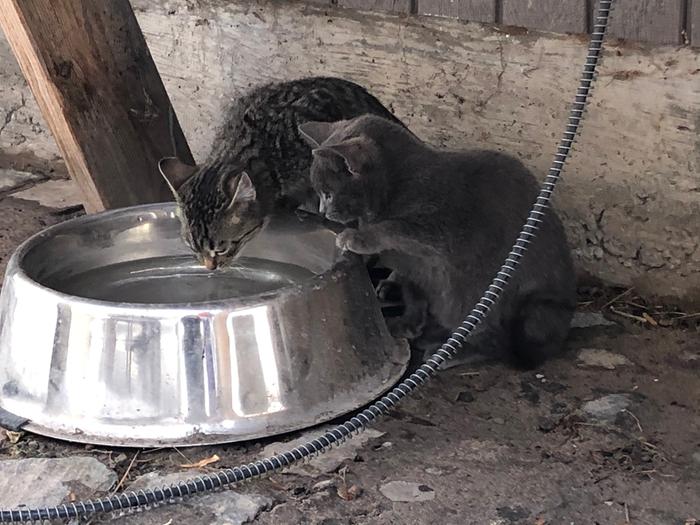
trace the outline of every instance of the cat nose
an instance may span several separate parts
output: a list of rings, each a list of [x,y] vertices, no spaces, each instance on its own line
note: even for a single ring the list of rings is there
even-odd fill
[[[213,270],[217,268],[217,262],[215,257],[207,255],[203,255],[203,260],[205,267],[209,270]]]

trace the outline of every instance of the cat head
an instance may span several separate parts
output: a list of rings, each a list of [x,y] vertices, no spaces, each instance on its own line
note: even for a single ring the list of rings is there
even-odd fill
[[[185,242],[195,253],[203,265],[212,270],[229,262],[263,225],[264,218],[254,185],[247,172],[234,170],[228,171],[223,166],[203,167],[190,166],[174,158],[164,158],[159,163],[159,169],[175,197],[182,226],[182,237]]]
[[[384,195],[384,163],[379,145],[371,136],[363,131],[363,121],[366,117],[332,123],[324,122],[308,122],[298,126],[302,137],[311,145],[313,157],[310,173],[311,184],[320,197],[319,212],[330,220],[345,224],[361,218],[370,218],[377,212]]]

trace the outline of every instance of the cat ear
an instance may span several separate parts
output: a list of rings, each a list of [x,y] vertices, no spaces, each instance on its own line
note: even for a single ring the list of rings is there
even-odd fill
[[[313,153],[316,154],[323,152],[331,152],[342,157],[349,172],[355,176],[360,176],[367,171],[368,166],[374,163],[377,149],[375,144],[369,137],[363,136],[358,136],[343,141],[337,144],[325,145],[314,150]]]
[[[167,157],[161,159],[158,164],[159,171],[163,177],[173,193],[177,196],[180,188],[197,170],[197,166],[191,166],[174,157]]]
[[[336,123],[330,122],[310,121],[297,126],[302,137],[311,147],[316,148],[326,141],[334,131]]]
[[[228,187],[228,194],[232,195],[230,207],[244,203],[249,203],[255,201],[257,196],[256,190],[252,181],[248,174],[246,172],[242,172],[236,181],[235,177],[230,177],[226,184]]]

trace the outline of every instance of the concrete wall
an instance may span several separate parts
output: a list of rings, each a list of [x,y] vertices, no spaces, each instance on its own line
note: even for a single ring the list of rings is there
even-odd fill
[[[202,158],[221,116],[221,107],[248,86],[269,80],[318,74],[343,76],[366,85],[427,141],[446,146],[496,148],[516,154],[541,176],[545,174],[564,124],[569,101],[575,90],[586,45],[584,37],[529,33],[508,34],[501,29],[443,19],[337,10],[294,2],[238,2],[218,0],[132,0],[137,15],[196,157]],[[633,285],[643,293],[700,302],[700,60],[698,51],[683,47],[648,48],[617,43],[608,46],[583,132],[558,193],[557,205],[565,221],[580,269],[612,284]],[[5,154],[28,153],[42,160],[57,157],[57,150],[4,42],[0,40],[0,148]]]

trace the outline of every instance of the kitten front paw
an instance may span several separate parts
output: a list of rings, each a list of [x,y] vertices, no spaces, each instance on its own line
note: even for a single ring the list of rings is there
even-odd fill
[[[414,320],[407,319],[402,316],[400,317],[395,317],[386,319],[387,328],[392,336],[397,339],[406,339],[409,341],[416,339],[421,335],[424,327],[414,324]]]
[[[349,251],[357,254],[366,255],[377,253],[379,251],[368,235],[355,229],[347,229],[336,236],[336,243],[337,247],[344,251]]]
[[[395,281],[390,279],[385,279],[379,282],[375,290],[377,296],[380,301],[392,302],[403,301],[401,285]]]

